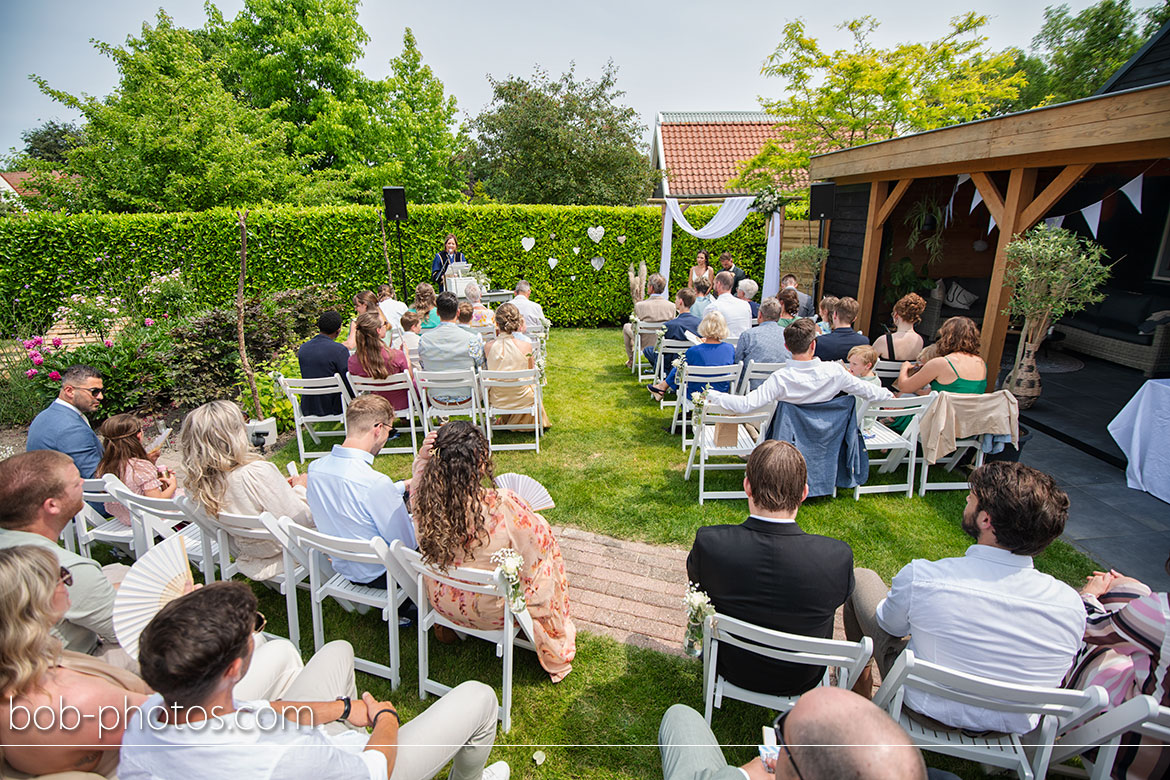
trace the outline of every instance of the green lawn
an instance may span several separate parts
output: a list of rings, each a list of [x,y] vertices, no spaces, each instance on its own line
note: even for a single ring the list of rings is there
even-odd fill
[[[495,454],[495,472],[522,471],[543,482],[558,504],[544,514],[551,522],[646,542],[689,546],[698,526],[743,521],[747,501],[714,501],[698,506],[696,477],[683,481],[686,458],[678,439],[663,430],[669,419],[625,367],[619,330],[557,330],[552,334],[545,403],[554,427],[542,439],[542,452],[508,452]],[[623,645],[604,637],[580,633],[574,671],[560,684],[552,685],[532,654],[521,651],[516,659],[512,731],[499,737],[493,759],[508,759],[517,778],[650,778],[661,775],[655,734],[663,711],[677,701],[701,709],[701,662]],[[877,570],[888,581],[909,559],[960,556],[971,541],[958,527],[966,494],[940,490],[925,497],[867,496],[856,502],[848,495],[809,501],[798,516],[804,530],[842,538],[852,546],[857,564]],[[432,644],[432,677],[448,683],[477,679],[499,686],[500,663],[487,643],[470,640],[455,647]],[[724,745],[746,745],[726,749],[728,759],[741,764],[753,755],[760,727],[772,714],[751,706],[727,701],[714,717],[715,734]],[[325,606],[326,638],[351,640],[360,656],[386,661],[385,624],[375,615],[348,614],[330,601]],[[390,696],[407,717],[426,708],[417,695],[416,639],[413,628],[403,634],[403,686],[391,695],[387,681],[359,674],[359,686],[366,685],[377,696]],[[1037,559],[1037,568],[1078,585],[1094,563],[1060,541]],[[280,632],[285,614],[283,597],[257,584],[271,628]],[[409,475],[408,456],[384,456],[375,466],[398,479]],[[978,768],[927,753],[927,762],[973,778],[980,776]],[[308,596],[301,593],[300,612],[304,653],[312,651]],[[295,441],[273,458],[281,467],[296,455]],[[743,473],[716,474],[716,485],[739,483]],[[549,758],[539,769],[531,758],[538,745]]]

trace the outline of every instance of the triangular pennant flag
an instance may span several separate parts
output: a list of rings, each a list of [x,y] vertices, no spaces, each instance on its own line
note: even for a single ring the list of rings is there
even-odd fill
[[[996,228],[996,224],[994,216],[989,216],[989,224],[987,232],[989,236],[992,230]]]
[[[1094,239],[1096,239],[1099,226],[1102,207],[1102,202],[1099,201],[1081,210],[1081,211],[1092,234]]]
[[[1062,226],[1064,218],[1063,214],[1062,216],[1051,217],[1044,220],[1044,221],[1048,227],[1053,228],[1058,228]]]
[[[1120,191],[1127,196],[1137,211],[1141,213],[1142,188],[1144,175],[1144,172],[1123,186]]]
[[[982,202],[982,196],[977,187],[975,191],[970,208],[969,213],[973,212],[976,207]]]
[[[957,178],[956,182],[954,186],[946,209],[944,221],[944,226],[951,224],[953,217],[953,207],[955,197],[959,188],[964,182],[970,178],[969,174],[960,174]]]

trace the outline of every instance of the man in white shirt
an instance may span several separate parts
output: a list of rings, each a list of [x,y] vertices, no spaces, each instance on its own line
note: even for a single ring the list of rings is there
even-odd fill
[[[855,641],[868,634],[874,641],[874,658],[883,676],[906,646],[919,658],[970,674],[1026,685],[1058,687],[1080,647],[1086,621],[1084,606],[1075,589],[1035,569],[1032,560],[1063,532],[1070,500],[1049,475],[1018,463],[994,462],[976,469],[969,477],[970,491],[962,520],[962,529],[976,540],[963,557],[934,561],[915,559],[896,575],[888,591],[875,571],[856,569],[856,587],[844,610],[846,635]],[[1034,728],[1039,719],[964,705],[910,688],[905,693],[905,706],[953,728],[1023,734]],[[869,674],[861,675],[857,688],[863,695],[869,692]]]
[[[253,654],[253,633],[262,622],[252,590],[241,582],[217,582],[170,602],[149,623],[140,637],[141,676],[155,692],[130,719],[123,735],[118,776],[124,780],[185,780],[203,777],[275,778],[286,780],[389,780],[425,780],[453,760],[450,777],[456,780],[507,780],[509,769],[503,761],[484,769],[495,738],[498,700],[490,687],[474,681],[461,684],[409,723],[403,724],[393,705],[365,693],[357,699],[351,646],[345,641],[329,643],[310,661],[281,701],[238,701],[232,690],[248,670]]]
[[[728,271],[723,271],[715,276],[714,287],[716,298],[707,310],[714,309],[722,313],[726,321],[731,337],[736,338],[745,331],[752,327],[753,318],[750,304],[745,300],[736,297],[732,292],[732,288],[735,281],[734,275]]]
[[[346,416],[347,434],[342,444],[334,446],[330,454],[312,461],[309,466],[306,496],[317,528],[324,533],[340,537],[365,540],[379,535],[389,543],[398,538],[410,548],[416,547],[413,524],[403,500],[403,488],[386,475],[374,470],[372,464],[388,437],[395,419],[391,403],[379,395],[363,395],[348,405]],[[374,587],[386,587],[386,571],[384,566],[337,560],[333,565],[336,572],[353,582]]]
[[[518,281],[514,291],[514,299],[510,302],[517,307],[523,317],[526,331],[540,331],[544,329],[543,321],[544,317],[543,310],[540,304],[531,301],[531,284],[523,279]]]
[[[709,390],[707,402],[736,413],[747,413],[775,401],[781,401],[796,404],[812,404],[830,400],[842,392],[871,401],[888,400],[894,396],[889,390],[852,376],[842,364],[822,362],[814,356],[818,329],[810,319],[799,319],[784,329],[784,343],[792,355],[792,359],[766,379],[758,388],[743,396]]]

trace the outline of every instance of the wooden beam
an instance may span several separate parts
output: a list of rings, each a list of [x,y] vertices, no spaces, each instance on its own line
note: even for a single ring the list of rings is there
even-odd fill
[[[910,178],[899,180],[892,191],[883,203],[877,215],[877,226],[883,227],[905,193],[914,180]]]
[[[876,181],[871,184],[861,267],[857,295],[860,307],[855,327],[863,333],[868,333],[870,319],[872,315],[877,271],[880,259],[880,250],[884,229],[878,218],[889,193],[889,182]]]
[[[1026,231],[1039,222],[1042,217],[1092,168],[1092,164],[1078,164],[1066,166],[1058,176],[1023,210],[1017,232],[1022,232]]]
[[[1020,230],[1021,218],[1027,204],[1031,202],[1035,186],[1037,173],[1036,169],[1013,169],[1010,174],[1002,219],[997,219],[999,235],[981,334],[982,355],[987,365],[988,388],[993,389],[999,370],[1009,319],[1003,312],[1011,298],[1012,290],[1004,285],[1007,262],[1006,248]]]
[[[984,203],[998,226],[1002,223],[1004,215],[1004,201],[997,188],[986,172],[972,172],[971,178],[981,195]]]

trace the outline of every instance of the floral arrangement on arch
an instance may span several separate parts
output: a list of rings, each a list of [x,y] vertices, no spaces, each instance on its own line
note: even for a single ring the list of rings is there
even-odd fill
[[[785,208],[786,204],[791,198],[784,195],[781,189],[775,185],[768,185],[761,190],[751,204],[751,209],[769,217],[774,214],[782,212]]]

